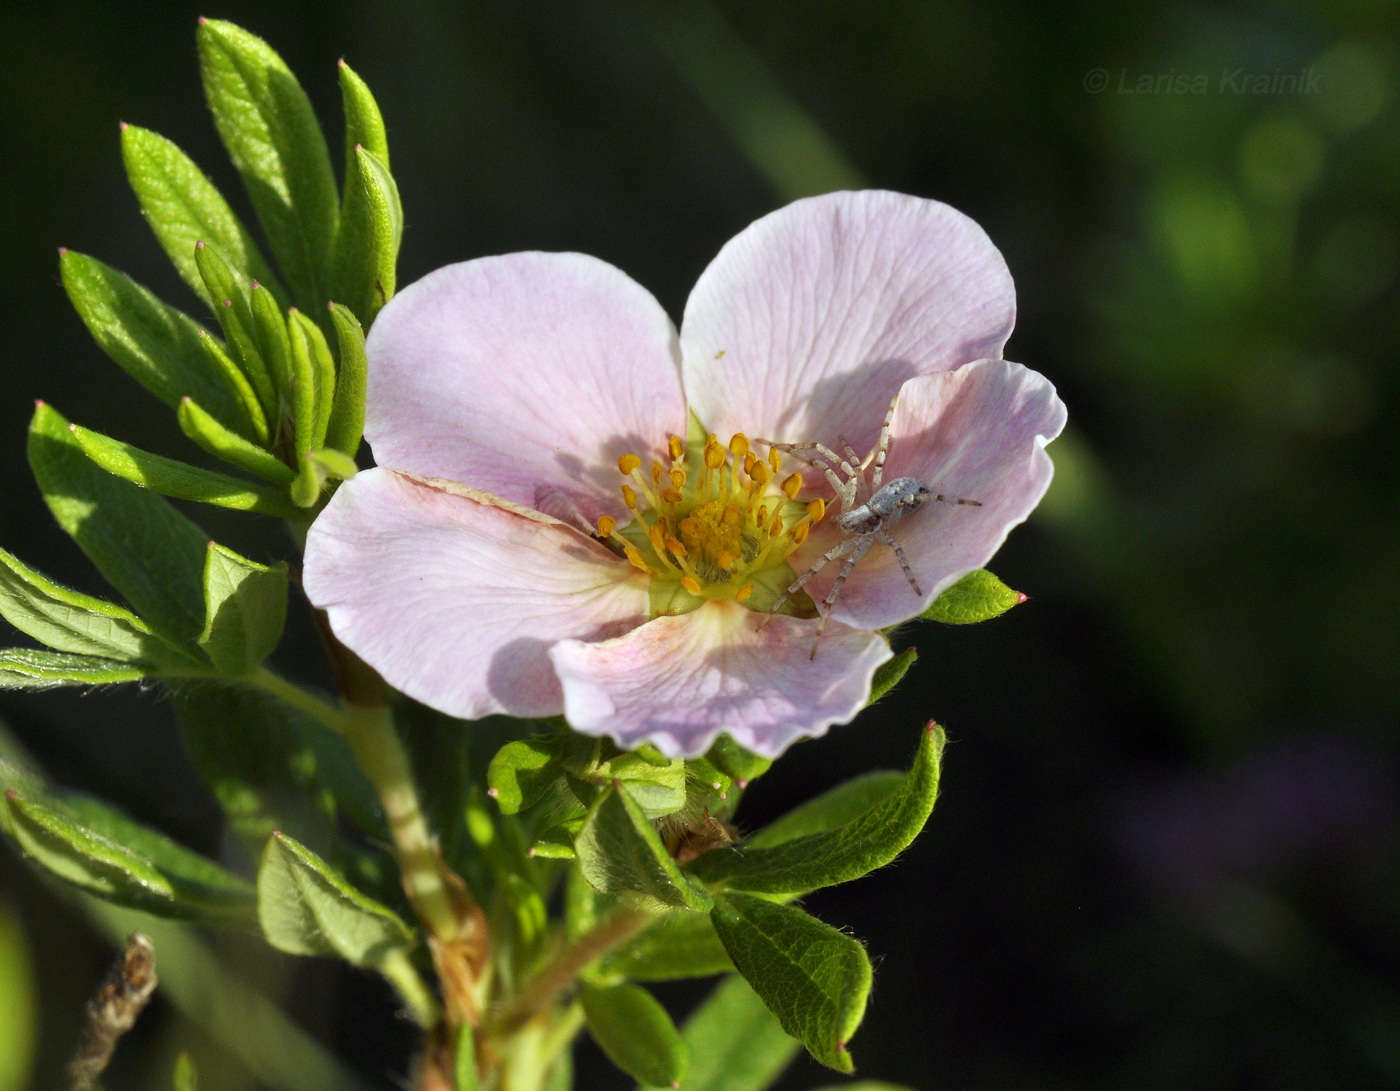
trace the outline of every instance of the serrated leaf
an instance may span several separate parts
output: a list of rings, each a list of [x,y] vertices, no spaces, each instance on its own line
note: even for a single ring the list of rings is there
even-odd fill
[[[280,638],[285,620],[287,601],[287,567],[284,562],[271,567],[257,564],[212,541],[208,547],[204,578],[206,626],[198,641],[218,670],[231,675],[243,675],[260,664],[275,648]]]
[[[168,917],[244,927],[254,927],[252,888],[216,865],[89,797],[77,796],[42,802],[6,792],[7,818],[5,827],[23,851],[48,872],[104,900]]]
[[[911,647],[905,649],[877,668],[872,680],[872,688],[867,707],[881,699],[900,682],[917,659],[917,650]]]
[[[969,624],[984,621],[999,616],[1025,600],[1025,596],[1009,588],[990,572],[979,568],[968,574],[937,598],[921,616],[925,619],[954,624]]]
[[[733,970],[733,964],[720,941],[708,916],[685,912],[676,912],[664,916],[632,940],[611,952],[597,967],[599,977],[619,976],[636,981],[662,981],[711,976]]]
[[[341,304],[333,304],[330,311],[337,338],[338,364],[333,407],[326,434],[326,445],[353,458],[360,445],[364,424],[367,362],[363,329],[354,314]]]
[[[125,481],[168,497],[281,518],[304,519],[304,513],[286,499],[285,491],[257,482],[252,482],[197,467],[143,450],[126,443],[73,424],[70,430],[78,447],[96,466]]]
[[[846,1046],[863,1018],[872,978],[871,965],[861,943],[796,908],[741,893],[727,893],[717,897],[711,915],[715,929],[737,968],[774,1014],[785,1031],[803,1043],[815,1059],[839,1071],[849,1073],[854,1068]]]
[[[196,241],[213,243],[243,275],[263,283],[280,296],[284,294],[253,239],[212,182],[177,145],[154,132],[134,125],[123,125],[121,138],[123,158],[129,181],[150,227],[181,276],[210,306],[214,306],[193,259]]]
[[[282,829],[304,843],[329,846],[333,839],[337,806],[371,837],[386,842],[390,835],[377,799],[343,739],[303,713],[264,693],[247,687],[211,684],[181,686],[171,695],[187,750],[224,810],[234,832],[259,851],[274,829]]]
[[[172,1085],[173,1091],[198,1091],[198,1072],[193,1060],[188,1052],[182,1051],[177,1058],[172,1079]]]
[[[487,782],[492,796],[503,814],[513,815],[537,802],[559,778],[559,748],[549,736],[538,736],[508,743],[499,750],[488,767]]]
[[[393,911],[360,893],[310,850],[283,834],[275,833],[267,845],[258,874],[258,918],[269,944],[281,951],[297,955],[338,957],[360,967],[374,968],[382,966],[393,951],[408,951],[416,941],[413,932]]]
[[[296,301],[305,309],[324,306],[327,300],[325,277],[337,233],[338,209],[336,187],[326,143],[306,95],[282,59],[262,40],[229,22],[202,20],[197,34],[205,92],[220,135],[246,187],[272,249]]]
[[[232,427],[242,419],[242,411],[200,344],[197,324],[125,275],[95,259],[73,251],[63,251],[60,260],[61,276],[68,296],[99,347],[140,384],[166,404],[175,408],[183,396],[193,397],[225,425]]]
[[[188,656],[153,633],[139,617],[122,607],[66,588],[47,579],[4,550],[0,550],[0,614],[19,630],[57,651],[148,664],[172,663],[187,666],[192,662]]]
[[[767,848],[815,834],[838,829],[854,821],[871,809],[885,805],[904,785],[907,775],[890,769],[861,775],[843,783],[807,801],[785,814],[744,841],[744,846],[749,849]]]
[[[912,767],[899,790],[846,824],[767,847],[738,846],[717,848],[699,857],[688,869],[705,883],[772,894],[801,893],[852,880],[891,861],[910,844],[930,816],[937,795],[944,734],[935,724],[927,725]]]
[[[643,1083],[676,1086],[684,1079],[689,1066],[689,1048],[660,1003],[645,990],[635,985],[600,986],[583,984],[579,996],[590,1033],[596,1043],[615,1065]]]
[[[728,734],[720,734],[705,756],[714,766],[727,775],[742,789],[771,768],[772,760],[743,749]]]
[[[691,1065],[684,1084],[685,1091],[766,1091],[782,1074],[800,1048],[799,1043],[784,1031],[778,1021],[744,979],[737,974],[721,982],[684,1025],[682,1035],[691,1051]],[[639,1087],[638,1091],[667,1091]]]
[[[618,783],[606,788],[594,803],[575,841],[575,849],[581,873],[595,888],[606,893],[637,892],[669,906],[700,910],[708,909],[708,897],[682,874],[642,810]]]
[[[201,448],[228,463],[285,488],[297,475],[284,463],[262,447],[250,442],[236,432],[225,427],[190,398],[181,400],[178,410],[178,419],[183,432]]]
[[[158,495],[114,476],[95,465],[81,449],[62,414],[41,403],[36,409],[30,428],[28,454],[35,479],[57,521],[153,630],[182,643],[193,642],[203,629],[202,586],[205,547],[209,537]]]
[[[41,690],[75,685],[93,686],[135,681],[151,676],[157,668],[96,657],[57,652],[17,648],[0,651],[0,690],[7,689]]]
[[[244,376],[255,392],[270,430],[275,433],[280,411],[275,360],[270,362],[265,358],[257,321],[252,311],[251,282],[237,273],[214,246],[199,241],[195,249],[195,262],[211,299],[228,348],[237,365],[236,370]]]

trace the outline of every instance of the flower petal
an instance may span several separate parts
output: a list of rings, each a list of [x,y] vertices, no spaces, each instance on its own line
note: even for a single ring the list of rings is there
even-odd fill
[[[429,477],[451,478],[521,504],[537,506],[544,495],[571,496],[591,523],[601,514],[626,515],[618,493],[617,457],[630,452],[647,459],[664,450],[669,434],[686,435],[687,414],[680,382],[675,329],[652,294],[611,265],[579,253],[519,253],[445,266],[404,289],[381,311],[368,337],[369,381],[365,432],[379,464]]]
[[[924,594],[914,594],[892,550],[878,544],[858,562],[831,612],[831,618],[863,628],[883,628],[916,615],[964,574],[989,562],[1012,528],[1025,520],[1049,487],[1054,467],[1043,447],[1062,431],[1067,411],[1049,381],[1029,368],[1002,360],[983,360],[953,371],[912,379],[902,387],[893,421],[884,483],[906,476],[916,477],[936,493],[980,501],[981,507],[931,502],[903,517],[890,531],[903,547]],[[792,564],[799,573],[839,539],[829,517],[822,534],[814,534]],[[806,586],[814,600],[823,600],[841,565],[832,562]]]
[[[850,721],[868,700],[874,670],[892,656],[888,643],[876,633],[854,630],[838,623],[829,625],[815,660],[810,658],[816,623],[779,615],[768,619],[735,603],[715,601],[683,615],[657,618],[621,637],[596,643],[565,639],[549,651],[564,690],[565,715],[572,727],[586,734],[607,735],[627,749],[649,741],[671,758],[701,756],[721,731],[730,734],[742,747],[773,758],[799,738],[823,735],[831,724]]]
[[[596,640],[617,635],[646,619],[647,591],[639,572],[592,540],[550,518],[481,502],[381,468],[365,471],[341,486],[308,533],[303,581],[310,602],[327,612],[334,635],[375,669],[395,688],[449,715],[472,719],[495,713],[526,717],[554,715],[562,711],[562,695],[546,650],[562,636]]]
[[[835,442],[842,432],[862,451],[874,442],[887,405],[903,383],[913,376],[951,370],[976,359],[999,356],[1014,323],[1014,288],[1004,260],[979,225],[940,202],[882,191],[834,193],[798,201],[760,219],[731,240],[703,273],[688,301],[680,335],[691,408],[708,428],[725,438],[736,430],[782,442]]]

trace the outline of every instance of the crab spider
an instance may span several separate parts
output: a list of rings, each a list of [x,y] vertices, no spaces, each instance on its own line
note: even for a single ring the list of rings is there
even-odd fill
[[[809,659],[815,659],[830,612],[853,568],[878,542],[892,548],[915,595],[923,594],[900,542],[889,532],[903,517],[929,501],[980,507],[982,502],[938,494],[916,478],[906,476],[881,484],[889,445],[891,423],[898,398],[896,394],[885,415],[875,448],[862,461],[844,436],[838,436],[841,454],[821,443],[776,443],[764,440],[772,449],[789,454],[821,470],[841,503],[841,512],[835,521],[844,538],[824,554],[785,590],[768,613],[775,613],[799,590],[830,562],[845,557],[845,561],[819,609],[820,618]],[[866,481],[866,467],[870,467],[870,480]]]

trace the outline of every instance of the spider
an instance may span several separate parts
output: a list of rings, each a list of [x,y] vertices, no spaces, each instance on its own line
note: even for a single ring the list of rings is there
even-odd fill
[[[841,456],[822,443],[791,444],[760,440],[775,450],[787,453],[823,471],[841,504],[841,514],[834,520],[845,536],[788,587],[768,613],[776,613],[785,602],[830,562],[843,557],[847,558],[819,609],[820,618],[809,659],[815,659],[830,612],[854,566],[879,542],[893,549],[916,596],[923,594],[900,542],[889,532],[903,517],[929,501],[980,507],[982,502],[938,494],[914,477],[900,477],[882,485],[883,471],[889,445],[891,423],[898,398],[897,394],[885,415],[876,446],[862,461],[844,436],[838,434]],[[867,466],[872,468],[868,484],[865,477]],[[843,483],[837,470],[847,477]]]

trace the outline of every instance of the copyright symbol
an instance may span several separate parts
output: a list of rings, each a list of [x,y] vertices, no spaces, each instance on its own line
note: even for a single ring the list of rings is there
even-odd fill
[[[1098,94],[1105,90],[1109,81],[1109,74],[1105,68],[1095,68],[1087,71],[1083,79],[1083,89],[1090,94]]]

